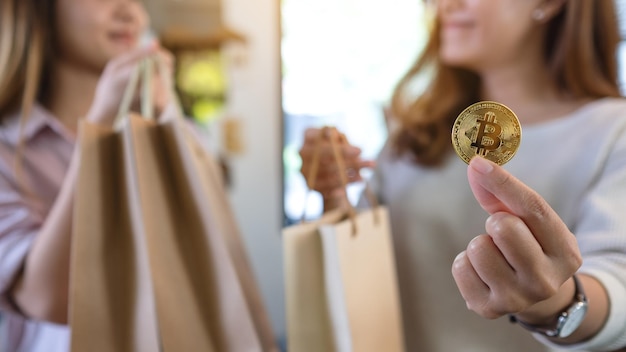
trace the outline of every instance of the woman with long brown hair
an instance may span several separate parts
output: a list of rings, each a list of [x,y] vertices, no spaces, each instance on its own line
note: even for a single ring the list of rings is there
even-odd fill
[[[78,153],[74,150],[78,121],[83,118],[97,124],[111,125],[131,73],[140,60],[151,55],[161,55],[168,60],[172,59],[154,43],[137,50],[140,39],[148,21],[141,2],[130,0],[101,1],[97,0],[0,0],[0,194],[0,351],[69,351],[69,332],[67,326],[68,286],[72,208]]]
[[[436,0],[436,19],[432,35],[421,56],[398,85],[392,101],[394,129],[378,159],[372,186],[390,211],[400,287],[407,351],[539,351],[551,347],[578,350],[611,350],[626,346],[626,129],[626,101],[619,96],[616,49],[620,40],[615,5],[611,0]],[[468,105],[486,100],[504,103],[516,113],[522,123],[522,143],[514,158],[503,167],[479,157],[473,157],[468,166],[454,155],[450,137],[455,119]],[[360,178],[357,171],[368,163],[360,159],[358,148],[343,142],[349,170],[337,170],[330,161],[322,164],[315,187],[324,196],[325,210],[338,206],[346,200],[337,172],[347,172],[355,181]],[[302,150],[303,174],[307,175],[318,130],[308,130]],[[427,88],[418,91],[416,79],[429,78]],[[321,160],[333,160],[329,153]],[[327,143],[322,150],[331,153]]]

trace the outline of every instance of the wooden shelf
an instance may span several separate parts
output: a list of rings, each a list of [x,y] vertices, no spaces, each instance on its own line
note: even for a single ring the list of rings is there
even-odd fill
[[[170,28],[163,31],[159,37],[162,45],[169,50],[175,52],[175,51],[194,50],[215,49],[228,42],[235,42],[246,43],[245,37],[237,31],[222,26],[206,34],[197,34],[185,29],[177,28]]]

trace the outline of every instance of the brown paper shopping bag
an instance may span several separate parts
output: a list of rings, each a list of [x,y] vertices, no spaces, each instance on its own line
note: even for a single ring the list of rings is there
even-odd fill
[[[262,351],[261,345],[247,301],[223,236],[219,231],[215,215],[204,210],[209,209],[208,198],[212,195],[206,192],[195,169],[194,161],[189,155],[181,126],[175,120],[165,124],[155,124],[138,117],[132,117],[127,135],[132,141],[140,201],[155,289],[157,309],[162,340],[165,351]]]
[[[128,199],[122,140],[121,136],[111,129],[81,122],[79,129],[80,167],[76,186],[71,261],[70,306],[69,318],[72,329],[72,351],[114,352],[146,352],[159,351],[159,341],[152,285],[148,264],[146,247],[143,239],[133,227]]]
[[[142,239],[152,288],[150,293],[156,315],[155,322],[158,327],[158,340],[161,351],[234,351],[276,351],[266,314],[260,298],[255,301],[249,297],[260,297],[249,267],[242,268],[248,261],[236,256],[246,256],[243,248],[236,248],[232,243],[241,243],[232,239],[237,233],[225,233],[218,219],[224,212],[229,212],[228,203],[214,200],[216,184],[207,182],[207,164],[211,155],[191,147],[199,143],[189,131],[177,109],[169,109],[169,117],[159,121],[149,120],[150,109],[143,107],[143,116],[131,114],[120,119],[118,138],[122,141],[127,196],[134,235]],[[220,212],[214,212],[216,205],[220,207]]]
[[[286,284],[288,339],[289,351],[297,352],[320,351],[351,352],[403,352],[404,348],[401,312],[390,229],[387,210],[371,199],[372,208],[357,212],[351,208],[333,210],[316,221],[292,226],[283,230]],[[334,145],[336,159],[342,171],[342,163],[338,147]],[[314,166],[320,159],[314,156]],[[311,173],[315,175],[317,171],[313,166]]]
[[[187,133],[189,138],[185,138],[193,161],[201,172],[196,173],[200,178],[199,184],[203,186],[205,195],[204,199],[208,201],[206,205],[207,212],[214,215],[213,217],[218,233],[225,234],[224,238],[244,293],[254,324],[259,336],[264,351],[277,351],[276,345],[268,313],[264,305],[245,247],[236,219],[230,207],[230,203],[226,194],[221,170],[215,159],[207,153],[195,131],[188,125],[181,125],[182,134]]]
[[[326,293],[337,351],[350,351],[369,352],[380,351],[399,352],[404,351],[401,315],[398,289],[387,209],[382,206],[357,213],[356,219],[349,219],[333,224],[321,224],[319,229],[322,240]],[[352,228],[356,225],[357,231]]]

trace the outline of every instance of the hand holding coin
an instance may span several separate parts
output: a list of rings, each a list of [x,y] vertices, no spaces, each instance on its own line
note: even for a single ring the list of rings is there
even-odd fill
[[[490,214],[485,226],[485,233],[476,237],[468,244],[467,249],[459,254],[453,264],[452,273],[459,289],[469,308],[485,318],[493,319],[506,314],[516,314],[525,321],[541,323],[556,316],[558,310],[570,303],[574,294],[572,276],[580,267],[582,260],[576,239],[557,214],[542,197],[497,164],[482,158],[473,158],[468,166],[468,180],[473,193],[480,206]]]
[[[502,104],[489,101],[484,101],[472,105],[467,108],[457,117],[452,130],[452,144],[459,157],[467,163],[476,155],[486,158],[500,165],[505,164],[514,156],[520,144],[521,138],[521,127],[518,119],[514,112]]]

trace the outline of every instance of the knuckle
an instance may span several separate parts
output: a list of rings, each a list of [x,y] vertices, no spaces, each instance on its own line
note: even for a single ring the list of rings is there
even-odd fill
[[[577,252],[574,259],[574,263],[573,268],[574,266],[574,271],[578,271],[578,269],[582,266],[583,262],[583,259],[581,254],[579,253],[581,252]]]
[[[451,268],[451,272],[454,279],[458,281],[457,279],[463,276],[465,269],[463,268],[464,264],[460,263],[454,263]]]
[[[547,221],[547,217],[550,209],[546,202],[542,198],[538,197],[530,196],[526,196],[525,202],[527,214],[533,218],[538,222],[542,222]]]
[[[565,269],[567,273],[572,275],[578,271],[578,270],[582,265],[583,260],[580,254],[576,253],[577,254],[572,254],[566,261]]]
[[[453,264],[451,270],[452,275],[455,279],[462,278],[466,276],[467,266],[467,260],[465,259],[463,260],[456,260]]]
[[[513,220],[509,214],[503,213],[495,213],[488,218],[485,225],[487,231],[492,237],[496,237],[501,238],[508,235],[513,229],[515,225]]]
[[[476,258],[484,254],[484,247],[488,245],[492,241],[489,235],[484,234],[474,237],[476,238],[472,239],[466,250],[468,257],[472,258]]]
[[[305,137],[308,139],[316,139],[319,134],[321,129],[315,128],[310,127],[305,130]]]
[[[538,277],[533,280],[532,284],[527,286],[525,292],[526,296],[530,302],[538,302],[546,300],[555,295],[558,291],[559,285],[554,282],[550,280],[543,278]]]
[[[493,320],[498,318],[504,314],[500,312],[500,310],[495,308],[488,304],[485,304],[474,310],[476,313],[487,319]]]
[[[576,240],[574,236],[572,238],[569,242],[569,247],[567,261],[569,270],[573,272],[578,270],[582,266],[583,262],[582,254],[581,254]]]
[[[499,295],[498,296],[495,312],[500,316],[508,313],[517,312],[524,310],[529,305],[526,300],[522,299],[519,295],[511,294],[511,292],[507,292]]]
[[[503,186],[504,187],[508,185],[512,182],[512,175],[508,173],[507,173],[503,175],[495,180],[495,181],[499,186]]]
[[[493,291],[488,295],[474,298],[470,300],[466,300],[467,308],[471,310],[477,314],[487,319],[495,319],[503,315],[498,307],[494,304],[493,295]]]

